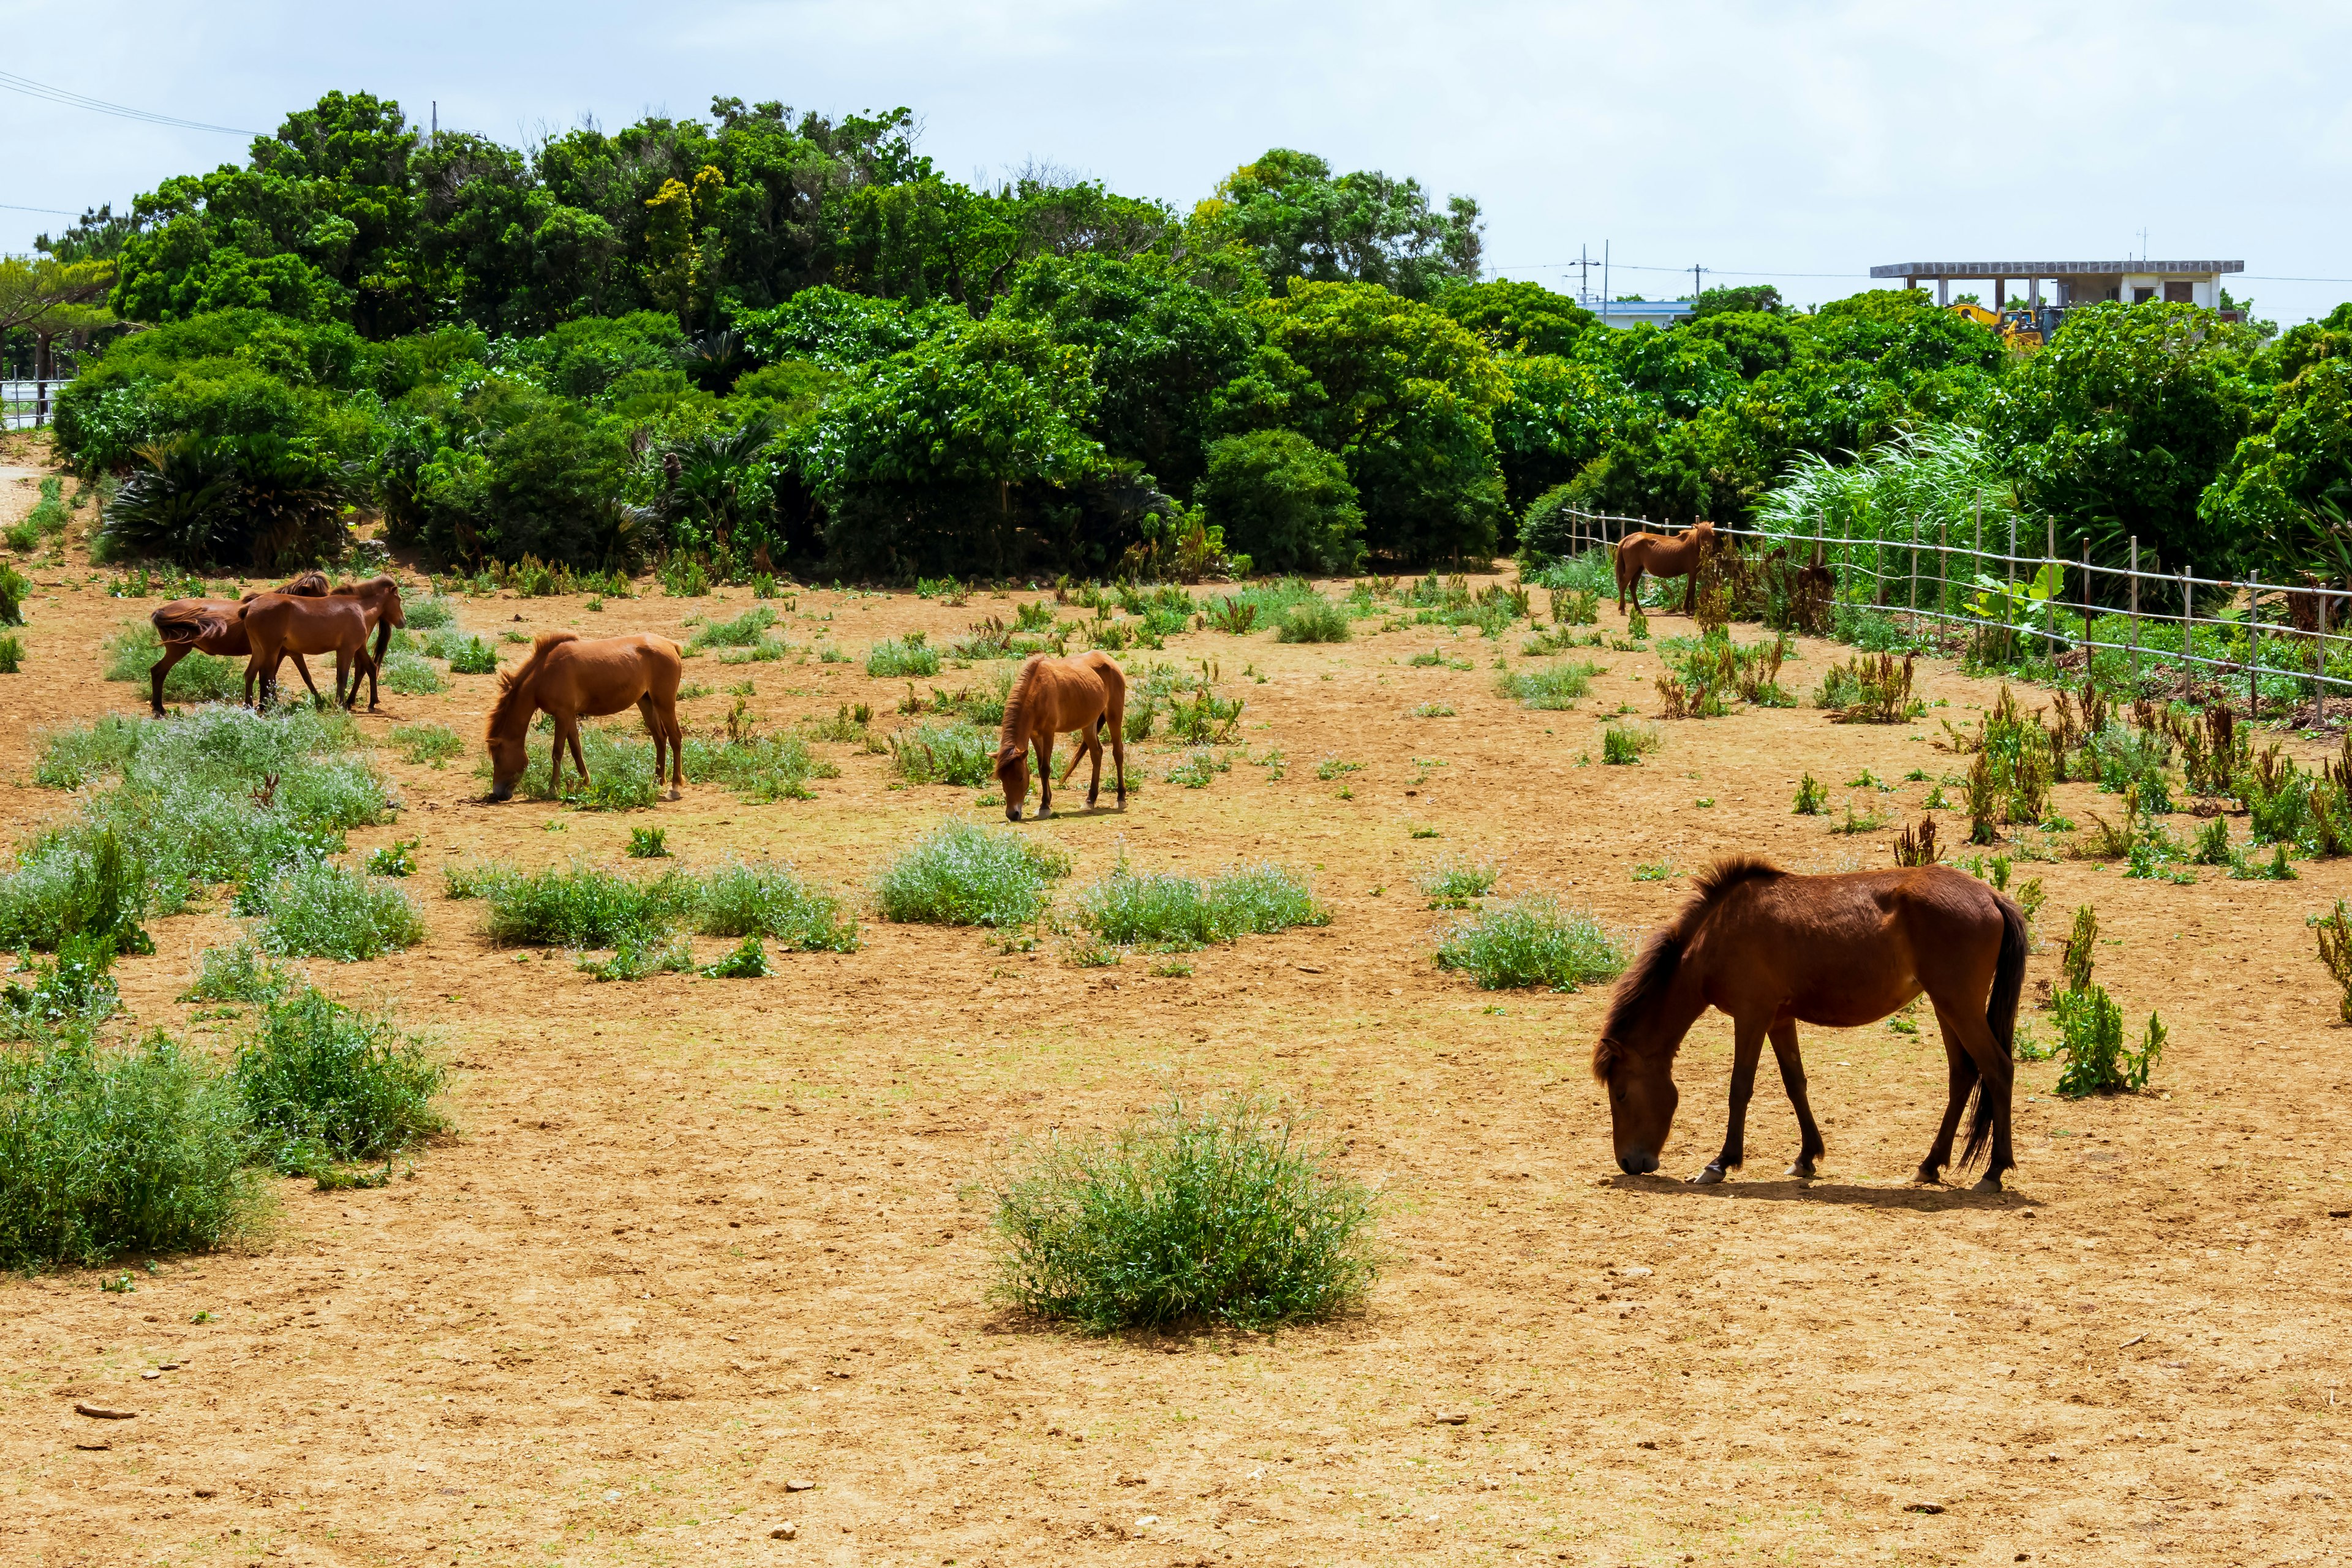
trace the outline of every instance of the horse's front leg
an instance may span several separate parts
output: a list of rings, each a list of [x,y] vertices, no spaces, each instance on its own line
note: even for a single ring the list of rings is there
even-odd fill
[[[1948,1103],[1932,1147],[1914,1175],[1916,1182],[1933,1185],[1940,1181],[1943,1170],[1950,1162],[1954,1137],[1970,1093],[1977,1086],[1980,1076],[1977,1065],[1958,1037],[1950,1022],[1938,1008],[1937,1016],[1948,1059]]]
[[[589,783],[590,775],[583,751],[580,728],[576,715],[564,727],[562,739],[568,744],[583,788]]]
[[[190,651],[193,644],[166,644],[163,656],[152,669],[152,703],[153,717],[163,718],[165,711],[163,700],[166,676],[171,668]],[[250,700],[250,675],[247,677],[247,703]]]
[[[1799,1159],[1788,1169],[1790,1175],[1811,1179],[1816,1173],[1816,1163],[1824,1152],[1824,1144],[1810,1106],[1805,1075],[1801,1059],[1794,1020],[1782,1020],[1772,1026],[1769,1037],[1786,1090],[1794,1110],[1801,1134]]]
[[[1735,1056],[1729,1094],[1728,1120],[1725,1142],[1716,1160],[1691,1181],[1697,1184],[1717,1184],[1744,1163],[1744,1127],[1756,1072],[1765,1037],[1767,1021],[1735,1018]]]
[[[1097,806],[1103,769],[1103,744],[1099,730],[1090,726],[1085,736],[1086,748],[1090,757],[1091,768],[1089,785],[1087,793],[1087,806],[1090,811]]]
[[[1050,730],[1038,737],[1035,743],[1039,779],[1040,801],[1037,815],[1041,818],[1051,815],[1051,798],[1052,778],[1050,760],[1054,735]]]

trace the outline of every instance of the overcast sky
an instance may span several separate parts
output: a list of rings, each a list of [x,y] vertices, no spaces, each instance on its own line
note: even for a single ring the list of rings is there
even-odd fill
[[[1306,5],[1286,0],[1150,5],[1098,0],[810,0],[806,3],[341,5],[0,0],[1,68],[92,97],[213,124],[263,130],[332,88],[394,96],[421,122],[436,99],[443,122],[512,141],[593,114],[609,130],[647,111],[700,114],[715,93],[840,112],[907,104],[923,117],[925,148],[948,173],[970,179],[1040,159],[1102,179],[1118,191],[1188,205],[1269,145],[1313,150],[1341,168],[1377,167],[1483,204],[1490,273],[1576,287],[1569,259],[1611,245],[1613,291],[1673,296],[1702,263],[1718,282],[1771,280],[1800,304],[1855,291],[1872,263],[1941,259],[2103,259],[2147,255],[2243,259],[2260,313],[2291,324],[2352,298],[2352,100],[2341,84],[2352,47],[2352,5],[2318,4],[1964,0],[1964,4],[1506,3]],[[21,250],[58,216],[8,209],[121,205],[164,176],[243,160],[242,138],[162,128],[0,93],[0,249]]]

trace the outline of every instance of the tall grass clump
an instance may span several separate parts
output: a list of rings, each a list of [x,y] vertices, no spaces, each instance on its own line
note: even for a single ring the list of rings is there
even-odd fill
[[[995,1296],[1017,1310],[1091,1333],[1217,1323],[1254,1330],[1334,1316],[1360,1301],[1377,1274],[1377,1194],[1341,1166],[1336,1148],[1312,1136],[1266,1099],[1234,1094],[1203,1105],[1176,1098],[1108,1136],[1053,1138],[1021,1148],[996,1185],[993,1225],[1000,1250]]]
[[[324,1166],[344,1162],[385,1159],[445,1129],[448,1123],[434,1105],[446,1076],[418,1037],[402,1031],[390,1017],[364,1016],[304,984],[268,1000],[236,1056],[233,1074],[247,1110],[257,1148],[267,1161],[286,1173],[316,1173]]]
[[[730,620],[707,623],[698,629],[688,646],[693,649],[750,647],[761,643],[767,629],[776,623],[777,614],[773,607],[765,604],[755,604],[740,616]]]
[[[1466,972],[1483,990],[1544,987],[1565,993],[1616,976],[1623,969],[1627,955],[1591,915],[1563,911],[1551,895],[1528,894],[1503,907],[1485,910],[1456,922],[1441,935],[1435,956],[1440,968]]]
[[[261,1002],[280,994],[299,980],[299,973],[279,969],[248,941],[241,940],[230,946],[207,948],[200,954],[197,973],[179,1000],[197,1002]]]
[[[446,726],[429,723],[394,727],[390,732],[389,742],[400,753],[404,761],[414,765],[428,764],[437,768],[464,753],[465,742]]]
[[[440,672],[425,658],[414,651],[397,650],[388,654],[380,668],[379,679],[383,689],[401,695],[431,695],[446,690],[446,683]]]
[[[1341,606],[1319,595],[1291,604],[1281,611],[1275,621],[1276,641],[1286,643],[1336,643],[1349,640],[1353,633],[1349,616]]]
[[[750,863],[731,860],[703,875],[694,896],[693,913],[698,931],[709,936],[767,938],[801,951],[854,952],[860,944],[856,921],[845,913],[838,898],[803,883],[790,866]]]
[[[1069,874],[1069,856],[1053,843],[1007,829],[992,830],[967,820],[942,823],[896,858],[881,873],[876,887],[877,909],[884,920],[898,922],[1003,927],[1030,923],[1042,915],[1049,900],[1049,883]]]
[[[1416,884],[1433,909],[1466,909],[1492,890],[1499,874],[1499,867],[1493,861],[1449,855],[1425,867],[1416,877]]]
[[[904,638],[887,639],[870,646],[866,660],[866,670],[869,677],[889,679],[935,676],[941,668],[938,650],[926,646],[924,632],[909,632]]]
[[[928,723],[895,733],[887,739],[894,769],[906,782],[921,784],[940,784],[973,787],[986,784],[993,775],[995,738],[970,723],[952,722],[944,724]]]
[[[1530,710],[1557,710],[1571,708],[1575,700],[1589,694],[1591,677],[1601,672],[1600,667],[1588,664],[1566,664],[1523,671],[1507,671],[1496,678],[1496,693]]]
[[[837,766],[815,755],[800,737],[742,734],[724,740],[688,735],[683,748],[682,770],[689,783],[718,783],[748,802],[814,798],[807,780],[838,775]],[[642,735],[583,724],[580,736],[590,775],[585,784],[566,757],[562,803],[583,811],[618,811],[647,808],[658,802],[667,784],[653,774],[653,744]],[[554,800],[549,786],[551,742],[535,734],[518,792],[531,800]],[[487,754],[476,764],[476,776],[488,780],[492,768]]]
[[[449,595],[436,594],[413,602],[404,602],[404,618],[409,628],[425,631],[436,630],[453,626],[457,619],[457,600]]]
[[[193,652],[177,662],[166,675],[163,691],[166,700],[185,702],[235,701],[242,700],[244,662]],[[163,654],[161,639],[152,623],[142,620],[127,623],[105,643],[103,678],[109,681],[150,683],[152,668]]]
[[[247,1112],[236,1086],[204,1058],[155,1031],[133,1047],[101,1047],[79,1032],[0,1052],[0,1266],[17,1270],[44,1265],[96,1266],[128,1254],[204,1250],[230,1239],[257,1217],[261,1197],[246,1173]]]
[[[675,870],[642,883],[592,866],[576,863],[565,868],[549,868],[531,874],[492,874],[477,884],[486,904],[484,931],[498,945],[551,945],[583,949],[608,949],[651,945],[662,940],[692,905],[695,890],[691,879]]]
[[[240,910],[263,915],[255,935],[264,950],[279,956],[317,956],[342,963],[361,962],[422,943],[427,933],[415,902],[394,879],[366,875],[329,862],[296,868],[259,889],[249,886]]]
[[[1240,866],[1205,881],[1173,873],[1136,872],[1122,858],[1110,873],[1077,896],[1076,920],[1103,943],[1160,951],[1187,951],[1251,934],[1269,934],[1294,927],[1328,925],[1330,911],[1315,899],[1307,879],[1290,868],[1269,863]]]

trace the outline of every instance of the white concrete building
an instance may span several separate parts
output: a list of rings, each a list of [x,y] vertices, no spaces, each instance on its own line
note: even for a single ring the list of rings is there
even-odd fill
[[[2103,301],[2131,303],[2161,301],[2219,309],[2221,276],[2243,272],[2243,260],[2143,260],[1909,262],[1873,266],[1869,272],[1874,279],[1903,279],[1906,288],[1916,288],[1931,279],[1937,286],[1938,305],[1949,304],[1950,285],[1955,279],[1991,283],[1990,309],[2005,309],[2015,287],[2022,286],[2031,308],[2043,306],[2042,283],[2053,284],[2053,297],[2046,302],[2061,308]]]

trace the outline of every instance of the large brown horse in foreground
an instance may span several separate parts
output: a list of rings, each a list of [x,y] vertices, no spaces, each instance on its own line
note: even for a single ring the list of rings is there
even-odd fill
[[[1792,875],[1757,858],[1721,859],[1697,879],[1697,892],[1671,924],[1654,933],[1619,984],[1593,1058],[1593,1074],[1607,1087],[1617,1163],[1630,1174],[1655,1172],[1678,1101],[1672,1064],[1685,1033],[1710,1005],[1731,1016],[1736,1032],[1727,1131],[1720,1153],[1693,1182],[1717,1184],[1743,1163],[1745,1120],[1761,1047],[1769,1037],[1799,1123],[1801,1149],[1790,1174],[1811,1177],[1824,1148],[1808,1100],[1795,1025],[1855,1028],[1887,1016],[1925,991],[1935,1009],[1948,1062],[1948,1100],[1937,1139],[1916,1173],[1921,1183],[1936,1183],[1951,1158],[1953,1137],[1972,1090],[1977,1098],[1961,1169],[1972,1168],[1990,1143],[1990,1164],[1974,1191],[1997,1193],[2013,1163],[2011,1142],[2012,1041],[2028,949],[2028,929],[2018,907],[1970,876],[1944,866],[1817,876]]]
[[[655,780],[662,780],[667,749],[671,799],[678,798],[682,785],[682,727],[675,708],[682,674],[682,653],[677,642],[646,633],[585,641],[571,631],[541,632],[521,666],[499,671],[499,689],[486,725],[486,741],[494,769],[490,800],[507,801],[527,767],[527,738],[533,713],[544,708],[555,721],[549,789],[559,795],[561,765],[567,744],[585,785],[589,772],[580,743],[579,717],[607,715],[637,706],[655,744]]]
[[[163,657],[151,668],[151,702],[154,717],[163,717],[163,689],[169,670],[191,652],[226,658],[249,658],[251,650],[243,620],[246,606],[268,590],[249,590],[237,601],[196,598],[171,601],[154,610],[150,616],[163,647]],[[329,579],[320,572],[303,573],[276,591],[288,595],[317,597],[330,593]],[[314,698],[319,694],[303,658],[295,655],[298,670]],[[245,703],[251,705],[256,672],[248,666],[245,686]]]
[[[1103,735],[1108,731],[1115,763],[1118,805],[1124,810],[1124,721],[1125,677],[1118,663],[1097,649],[1075,658],[1052,658],[1037,654],[1024,662],[1008,696],[995,765],[1008,819],[1020,821],[1028,788],[1029,752],[1034,749],[1040,785],[1039,816],[1051,814],[1051,752],[1055,735],[1076,731],[1077,744],[1063,774],[1065,784],[1082,756],[1093,759],[1087,805],[1091,808],[1097,800],[1102,770]]]
[[[1685,614],[1695,614],[1698,582],[1697,568],[1716,544],[1712,521],[1701,521],[1678,536],[1641,531],[1628,536],[1620,542],[1614,554],[1619,611],[1624,613],[1629,595],[1637,602],[1643,572],[1664,578],[1687,575]]]

